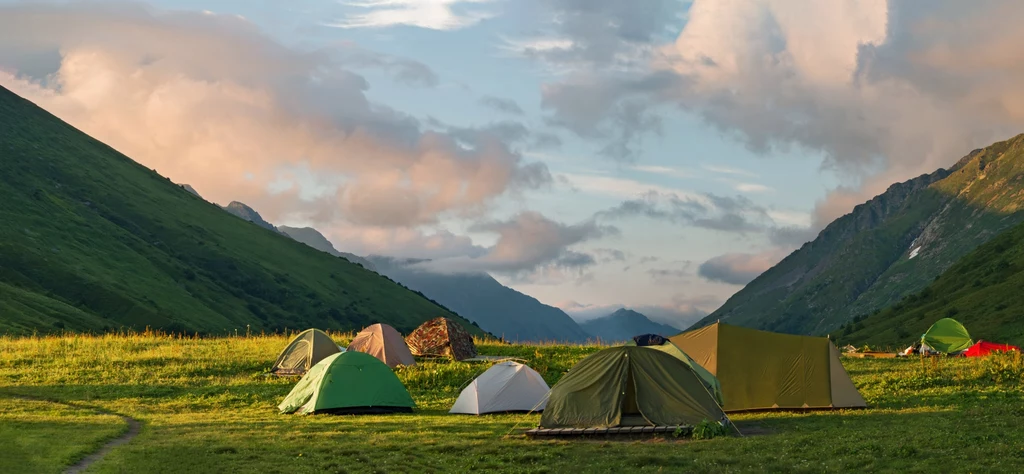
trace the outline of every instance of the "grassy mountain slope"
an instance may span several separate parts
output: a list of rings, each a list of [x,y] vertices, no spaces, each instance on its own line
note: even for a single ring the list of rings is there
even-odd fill
[[[949,170],[942,170],[891,186],[888,190],[830,224],[816,238],[758,277],[697,325],[702,326],[719,319],[734,324],[789,333],[821,334],[834,330],[855,317],[883,308],[924,287],[966,254],[1004,230],[1024,221],[1021,205],[1024,188],[1024,135],[970,153]]]
[[[324,257],[322,253],[282,235],[237,219],[6,90],[0,89],[0,223],[0,333],[58,329],[101,330],[123,327],[219,332],[250,325],[255,330],[314,326],[350,330],[381,320],[407,332],[429,318],[453,314],[377,274],[341,259]]]
[[[920,337],[933,322],[944,317],[951,317],[963,323],[975,340],[980,339],[1024,345],[1024,290],[1024,227],[1023,223],[994,238],[957,262],[926,288],[905,298],[897,304],[864,318],[847,324],[841,331],[839,337],[843,343],[868,344],[876,346],[900,347],[909,345]]]
[[[406,265],[415,262],[401,261],[386,257],[370,256],[370,261],[380,272],[410,288],[418,291],[479,325],[482,329],[511,341],[555,341],[584,342],[592,337],[561,309],[543,304],[534,298],[503,285],[487,274],[441,274],[417,270]]]
[[[679,329],[652,321],[644,315],[635,311],[623,308],[608,315],[581,323],[581,327],[586,331],[604,342],[615,342],[628,341],[634,336],[644,334],[657,334],[667,337],[680,333]]]

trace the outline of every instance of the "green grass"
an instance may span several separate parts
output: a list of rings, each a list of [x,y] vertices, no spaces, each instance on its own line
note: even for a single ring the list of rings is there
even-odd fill
[[[118,436],[127,429],[127,425],[116,415],[102,414],[90,409],[46,401],[5,398],[0,398],[0,438],[3,442],[3,454],[0,458],[0,472],[24,472],[59,473],[66,467],[99,448],[105,440]]]
[[[536,426],[539,415],[466,416],[446,414],[463,385],[487,368],[487,364],[431,361],[397,371],[419,405],[415,413],[380,416],[280,416],[274,409],[295,381],[264,375],[287,340],[283,337],[176,339],[152,335],[108,335],[0,339],[0,402],[10,406],[16,396],[40,397],[109,410],[139,419],[145,428],[135,440],[114,450],[94,468],[95,472],[460,472],[474,471],[543,472],[591,471],[742,472],[967,472],[1016,471],[1024,460],[1024,396],[1021,389],[1024,362],[1015,357],[945,360],[936,368],[913,360],[843,360],[871,409],[834,412],[740,414],[732,418],[749,435],[690,442],[667,437],[622,440],[529,440],[512,429]],[[591,346],[511,346],[480,343],[480,353],[523,357],[552,384],[577,361],[600,348]],[[55,428],[52,424],[0,431],[0,446],[36,439],[45,444]],[[88,443],[56,453],[40,450],[39,472],[73,460],[70,450],[83,454]],[[97,422],[92,411],[67,412],[77,427]],[[115,436],[124,427],[112,421],[110,429],[93,437]],[[0,411],[0,427],[23,414]],[[335,335],[339,343],[347,344],[346,335]]]
[[[385,322],[406,333],[435,316],[453,316],[449,311],[380,275],[233,216],[77,130],[7,90],[0,89],[0,334],[26,334],[67,330],[105,332],[126,328],[153,328],[221,335],[248,327],[268,331],[313,327],[354,331],[374,322]],[[462,320],[476,335],[484,332]]]

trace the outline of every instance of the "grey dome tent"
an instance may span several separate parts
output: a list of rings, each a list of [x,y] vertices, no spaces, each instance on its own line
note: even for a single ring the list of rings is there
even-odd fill
[[[325,333],[318,329],[309,329],[297,335],[281,353],[274,365],[271,372],[276,375],[303,375],[314,365],[325,358],[340,351],[339,346]]]

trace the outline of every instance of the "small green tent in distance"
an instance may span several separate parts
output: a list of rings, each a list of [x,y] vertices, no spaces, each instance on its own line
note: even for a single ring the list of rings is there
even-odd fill
[[[677,346],[667,339],[659,338],[664,341],[660,344],[649,344],[641,346],[649,349],[661,351],[679,359],[689,366],[698,376],[704,384],[706,388],[715,398],[719,405],[723,405],[723,399],[721,386],[719,380],[712,374],[691,358]],[[638,346],[634,339],[626,344],[628,346]]]
[[[271,372],[277,375],[301,375],[306,373],[310,368],[329,355],[340,352],[338,345],[324,332],[318,329],[308,329],[295,336],[278,357]]]
[[[965,350],[974,344],[973,340],[962,324],[955,320],[950,318],[944,318],[935,322],[925,333],[922,337],[922,343],[936,351],[945,354],[956,353]]]
[[[589,356],[572,368],[552,389],[540,423],[541,428],[606,428],[624,426],[658,426],[695,425],[704,420],[726,422],[725,414],[693,369],[681,360],[664,352],[636,346],[622,346],[605,349]]]
[[[415,404],[405,387],[391,369],[377,358],[365,353],[352,351],[331,355],[319,362],[306,373],[278,407],[281,413],[327,413],[346,414],[411,412]]]

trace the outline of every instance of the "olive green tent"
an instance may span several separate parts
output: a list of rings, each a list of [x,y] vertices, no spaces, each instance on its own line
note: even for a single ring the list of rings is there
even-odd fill
[[[664,352],[635,346],[622,346],[605,349],[589,356],[577,364],[552,388],[540,424],[542,428],[600,428],[624,426],[659,426],[694,425],[704,420],[726,422],[727,418],[714,398],[708,391],[697,374],[683,361]]]
[[[704,384],[707,389],[715,398],[719,405],[723,405],[723,397],[720,383],[716,377],[691,358],[677,346],[670,341],[666,339],[664,343],[659,345],[652,345],[640,346],[646,348],[660,351],[673,356],[687,364],[698,376]],[[629,341],[626,346],[637,346],[635,341]]]
[[[318,329],[309,329],[297,335],[280,354],[272,369],[272,373],[279,375],[302,375],[311,367],[326,357],[340,351],[338,345],[325,333]]]
[[[928,346],[938,352],[947,354],[959,352],[968,348],[974,344],[973,340],[962,324],[955,320],[950,318],[944,318],[935,322],[926,332],[922,337],[922,343]]]
[[[415,404],[405,387],[389,367],[373,356],[360,352],[353,351],[331,355],[321,361],[309,370],[278,407],[281,413],[338,413],[345,414],[370,413],[411,412]]]
[[[727,412],[734,411],[767,409],[850,408],[867,406],[839,360],[839,351],[828,338],[782,334],[717,323],[671,337],[671,341],[716,377],[720,381],[724,402],[723,407]]]

